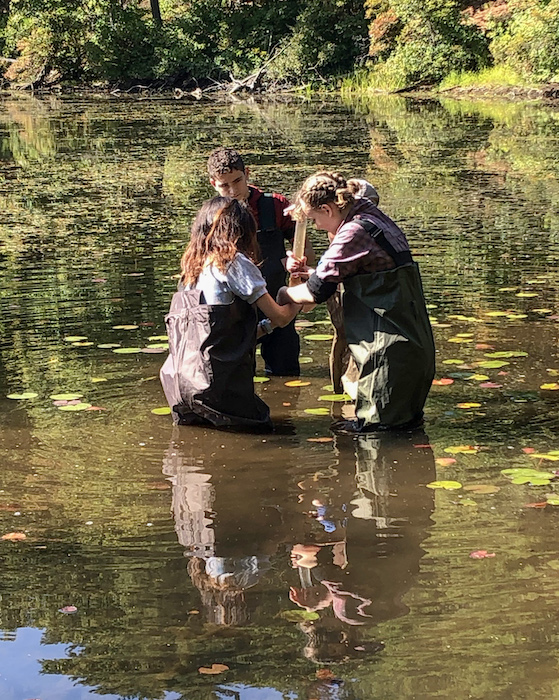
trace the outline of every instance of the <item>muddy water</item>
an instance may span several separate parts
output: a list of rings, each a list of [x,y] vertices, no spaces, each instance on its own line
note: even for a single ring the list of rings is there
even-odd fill
[[[0,274],[0,535],[22,533],[27,539],[0,541],[0,696],[3,700],[96,698],[238,699],[546,698],[559,696],[556,616],[559,561],[559,508],[554,503],[559,391],[557,265],[559,255],[558,112],[532,104],[479,104],[381,99],[367,103],[188,105],[176,102],[4,98],[0,104],[1,181]],[[270,407],[278,429],[272,436],[238,436],[170,425],[169,417],[150,412],[165,403],[156,375],[165,356],[160,337],[191,217],[209,191],[203,171],[207,153],[221,143],[237,145],[246,155],[256,184],[290,194],[305,175],[323,165],[371,179],[380,191],[382,208],[403,225],[420,265],[437,341],[437,378],[453,381],[432,387],[424,433],[398,437],[333,438],[327,427],[345,408],[319,399],[328,392],[328,341],[305,340],[305,335],[328,334],[325,309],[316,309],[301,326],[304,387],[289,387],[278,377],[257,386]],[[509,468],[538,468],[550,477],[541,485],[513,483]],[[76,393],[91,410],[69,411],[51,396]],[[455,482],[451,490],[428,488],[434,481]],[[322,233],[311,232],[317,250],[327,245]],[[322,406],[329,415],[306,413]]]

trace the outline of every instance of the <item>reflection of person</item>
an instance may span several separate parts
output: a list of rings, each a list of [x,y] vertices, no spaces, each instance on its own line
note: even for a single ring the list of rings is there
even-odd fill
[[[253,477],[246,481],[236,478],[240,471],[225,469],[223,473],[211,474],[222,465],[213,457],[219,453],[221,443],[213,443],[211,435],[205,435],[200,445],[193,441],[187,446],[180,445],[177,439],[172,441],[163,460],[163,472],[169,477],[172,484],[172,510],[178,539],[188,560],[187,570],[193,583],[199,591],[205,620],[218,625],[241,625],[249,622],[249,613],[245,593],[259,583],[263,575],[271,569],[270,559],[275,552],[283,532],[282,517],[277,507],[262,505],[263,492],[276,480],[268,476],[261,482]],[[239,444],[232,452],[243,453]],[[237,437],[232,435],[229,439],[236,441]]]
[[[284,211],[289,205],[289,201],[281,195],[276,193],[269,194],[248,183],[249,170],[245,165],[241,155],[233,148],[219,148],[211,153],[207,165],[211,185],[223,196],[228,196],[247,203],[257,222],[258,238],[262,260],[262,271],[269,293],[275,298],[278,291],[286,282],[286,273],[285,264],[286,254],[285,241],[293,242],[295,223]],[[261,352],[267,375],[300,375],[299,359],[300,341],[293,322],[285,326],[276,328],[269,336],[261,337]],[[314,259],[311,243],[307,241],[305,252],[310,258]]]
[[[320,172],[306,179],[296,196],[293,217],[306,216],[315,222],[316,226],[327,231],[330,245],[313,271],[304,262],[291,256],[287,268],[308,277],[305,283],[289,288],[283,287],[278,294],[278,302],[321,303],[334,295],[339,283],[343,283],[343,323],[349,347],[358,368],[356,411],[357,420],[336,426],[342,432],[357,432],[388,429],[408,429],[420,425],[423,420],[423,408],[434,374],[434,345],[417,264],[413,262],[406,238],[398,226],[367,198],[355,197],[354,191],[340,174],[329,172]]]
[[[310,517],[304,539],[291,548],[291,565],[299,574],[299,582],[290,588],[290,601],[309,612],[317,613],[320,618],[303,622],[301,628],[307,638],[304,655],[317,662],[338,661],[378,651],[382,645],[367,639],[365,632],[370,625],[408,613],[402,596],[409,590],[423,554],[421,546],[434,507],[433,492],[423,486],[434,478],[434,460],[430,447],[413,447],[418,436],[387,434],[360,436],[349,448],[338,440],[339,464],[315,477],[298,482],[303,492],[300,500]],[[424,433],[418,433],[422,444],[427,445],[429,440]]]
[[[280,307],[267,291],[266,283],[254,261],[258,259],[255,220],[247,206],[229,197],[215,197],[203,204],[194,221],[190,241],[181,260],[182,273],[178,292],[174,296],[166,321],[169,339],[170,354],[161,371],[161,380],[176,422],[183,424],[202,424],[225,428],[270,429],[271,425],[268,406],[254,393],[255,348],[257,333],[256,307],[268,317],[258,324],[260,332],[270,332],[276,326],[284,326],[293,320],[300,307],[292,302]]]

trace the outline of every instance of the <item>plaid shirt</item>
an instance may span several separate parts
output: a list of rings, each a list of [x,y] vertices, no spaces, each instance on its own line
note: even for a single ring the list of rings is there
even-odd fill
[[[398,252],[409,250],[409,246],[405,236],[395,223],[368,200],[358,198],[344,221],[337,230],[329,247],[321,257],[316,269],[316,274],[321,280],[329,282],[341,282],[348,277],[360,274],[382,271],[395,268],[395,264],[393,260],[375,241],[372,237],[354,218],[359,216],[371,221],[383,231],[386,238]]]

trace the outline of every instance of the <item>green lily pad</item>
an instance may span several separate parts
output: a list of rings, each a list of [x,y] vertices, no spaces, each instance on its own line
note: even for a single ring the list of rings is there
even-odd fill
[[[332,335],[334,334],[311,334],[303,337],[305,338],[304,339],[308,341],[323,341],[332,340],[334,336]]]
[[[315,612],[304,610],[288,610],[280,613],[276,616],[289,622],[298,622],[314,620],[319,619],[320,616]]]
[[[485,358],[486,357],[495,359],[498,358],[524,357],[527,357],[529,353],[522,351],[499,351],[495,352],[489,353],[484,353]]]
[[[66,342],[73,343],[87,340],[87,336],[67,336],[62,339]]]
[[[7,398],[10,399],[21,400],[37,398],[38,394],[34,392],[24,392],[20,394],[15,393],[7,395]]]
[[[312,415],[322,416],[329,415],[330,413],[329,408],[320,407],[318,408],[310,408],[304,409],[304,413],[306,413]]]
[[[328,384],[321,387],[321,388],[326,391],[333,392],[334,388],[332,384]]]
[[[547,503],[550,505],[555,506],[559,506],[559,495],[555,494],[548,494],[546,495]]]
[[[67,405],[58,406],[58,410],[69,412],[75,412],[84,411],[91,407],[92,404],[84,402],[80,403]]]
[[[138,329],[138,326],[133,324],[127,324],[125,325],[116,325],[112,327],[112,329],[119,330],[133,330]]]
[[[77,347],[89,347],[94,345],[95,344],[91,341],[80,341],[76,342],[72,342],[71,345]]]
[[[496,369],[510,364],[509,362],[496,360],[486,360],[488,361],[483,361],[476,363],[478,367],[489,369]]]
[[[270,381],[270,378],[265,376],[254,376],[253,379],[254,383],[264,383]]]
[[[142,349],[137,347],[120,347],[112,350],[113,353],[122,354],[131,354],[140,353]]]
[[[460,365],[464,364],[464,360],[452,358],[451,359],[447,359],[442,361],[443,364],[450,365]]]
[[[463,488],[460,482],[449,480],[437,480],[439,481],[434,481],[427,484],[427,487],[433,489],[455,490]]]
[[[166,335],[157,335],[155,336],[150,336],[148,337],[148,341],[168,341],[168,336]]]
[[[535,486],[548,485],[555,478],[555,474],[529,468],[513,468],[502,470],[501,473],[508,478],[510,478],[512,483],[516,485],[525,485],[527,484]]]
[[[78,393],[61,393],[59,394],[54,394],[50,395],[51,399],[59,401],[71,401],[82,398],[84,394]]]
[[[318,396],[318,400],[324,401],[337,402],[341,402],[350,401],[351,397],[344,393],[340,394],[329,394]]]
[[[120,347],[120,343],[105,343],[103,344],[99,344],[96,346],[100,349],[111,349]]]
[[[299,363],[302,364],[312,363],[313,362],[313,358],[304,356],[306,357],[300,357],[299,359]]]
[[[109,380],[105,377],[91,377],[90,381],[93,383],[99,383],[108,381]]]
[[[152,411],[150,412],[156,415],[167,415],[171,414],[171,409],[168,405],[164,407],[158,407],[150,410]]]

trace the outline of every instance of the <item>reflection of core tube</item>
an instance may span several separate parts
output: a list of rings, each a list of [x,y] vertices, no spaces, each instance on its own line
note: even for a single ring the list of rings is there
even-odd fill
[[[302,588],[308,588],[314,585],[313,584],[310,568],[302,567],[298,567],[299,575]]]

